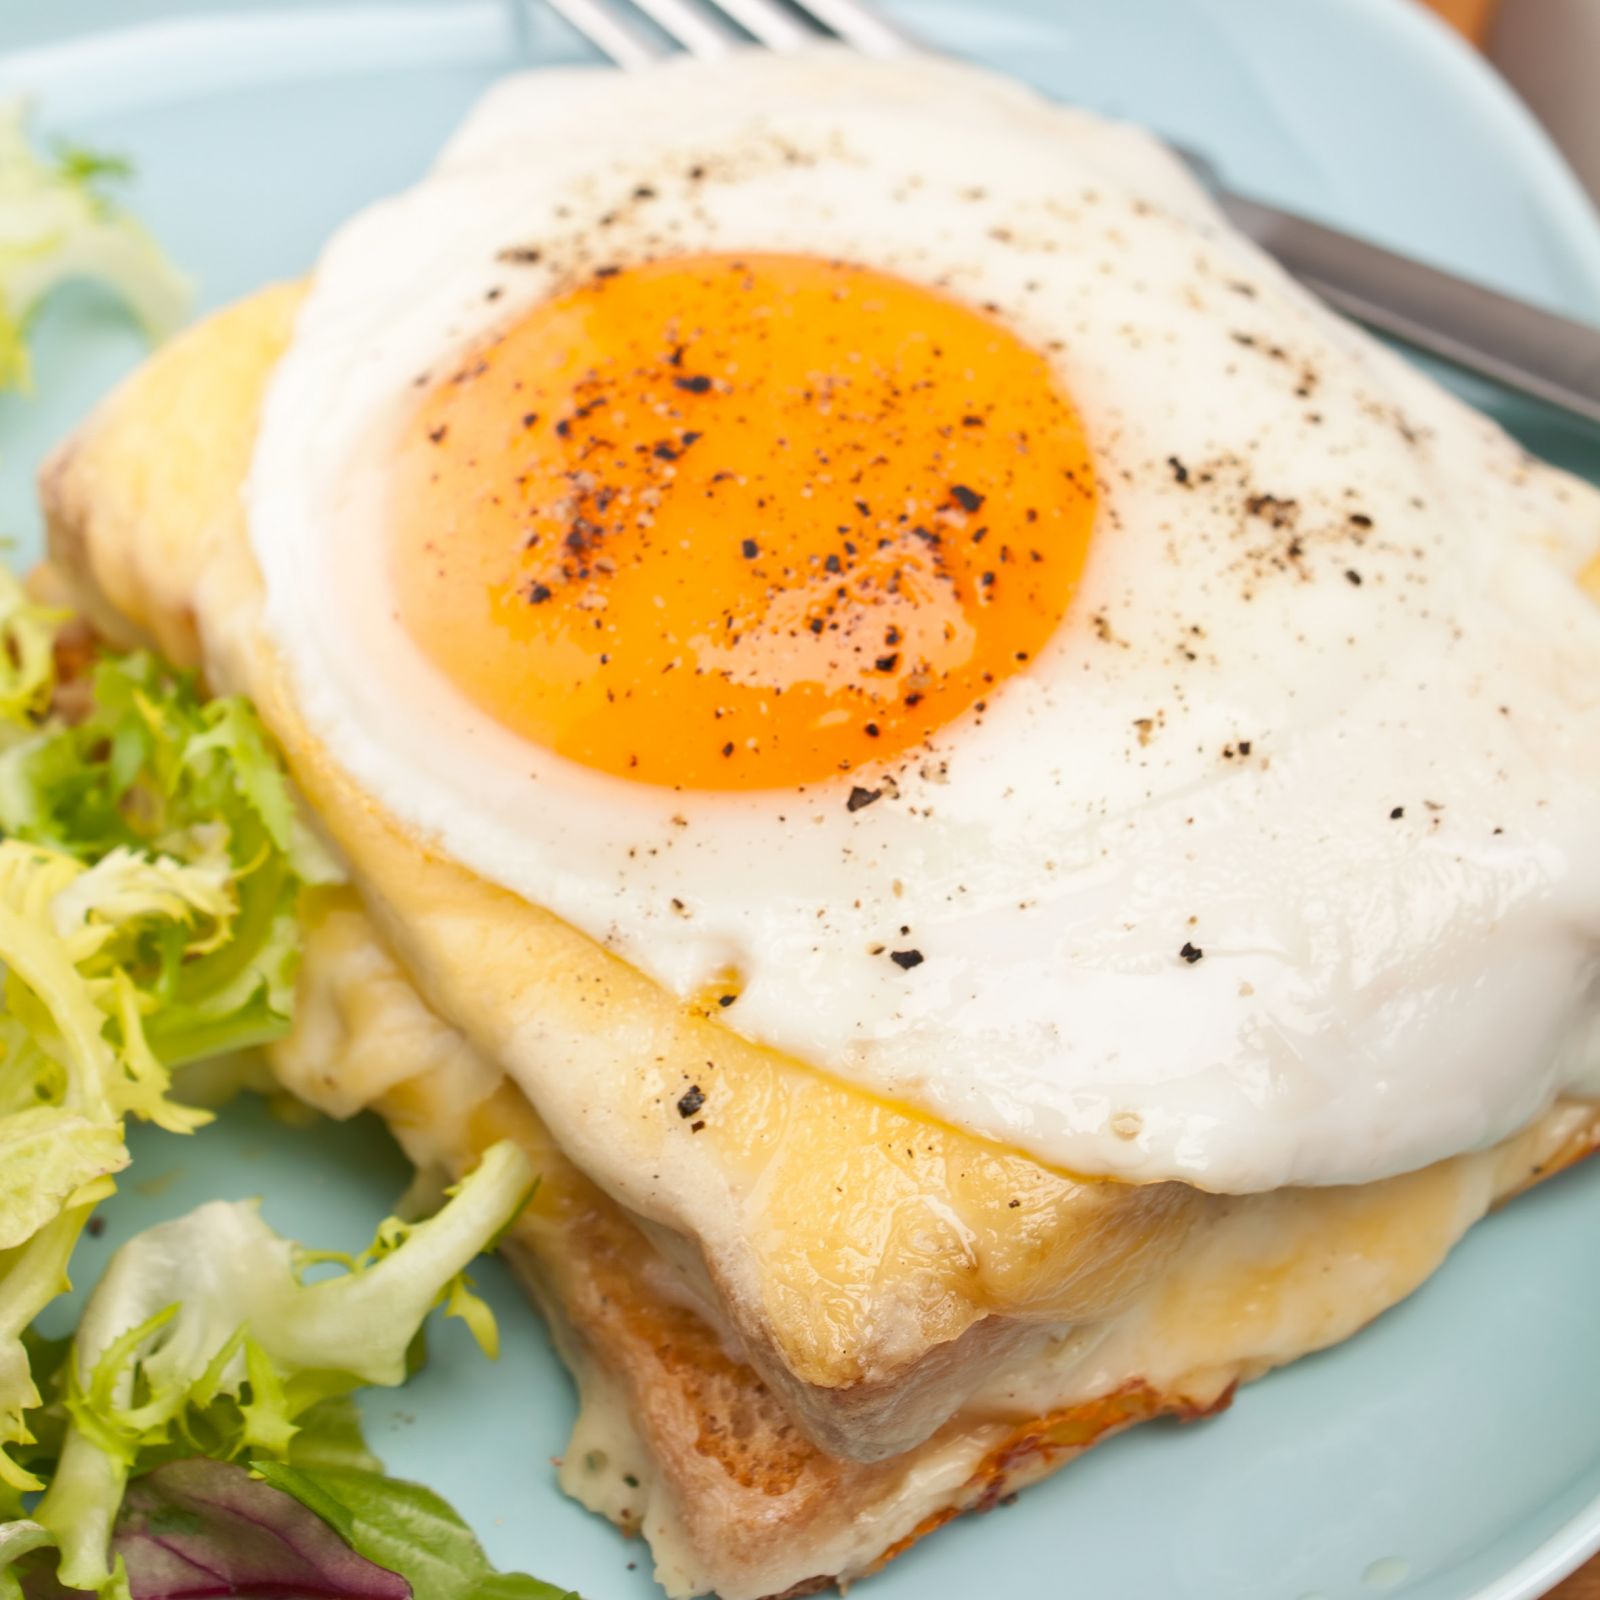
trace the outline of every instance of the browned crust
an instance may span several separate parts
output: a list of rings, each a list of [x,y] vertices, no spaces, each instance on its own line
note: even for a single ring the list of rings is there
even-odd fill
[[[1166,1415],[1187,1423],[1218,1414],[1230,1407],[1238,1384],[1230,1384],[1217,1400],[1200,1407],[1175,1397],[1165,1397],[1144,1383],[1133,1383],[1108,1395],[1056,1412],[1016,1428],[1006,1442],[992,1449],[949,1505],[929,1514],[909,1533],[889,1546],[868,1570],[877,1571],[925,1537],[963,1513],[987,1513],[1022,1488],[1045,1477],[1091,1447],[1140,1422]]]
[[[1164,1396],[1139,1383],[1102,1398],[1019,1427],[1003,1445],[993,1448],[950,1506],[930,1515],[909,1535],[887,1548],[871,1570],[878,1570],[929,1533],[965,1511],[989,1511],[1006,1496],[1046,1476],[1088,1448],[1137,1423],[1167,1414],[1187,1423],[1218,1414],[1230,1406],[1238,1385],[1234,1382],[1213,1404],[1197,1407],[1177,1396]],[[1600,1151],[1600,1120],[1588,1124],[1552,1156],[1531,1169],[1525,1180],[1500,1197],[1500,1205]]]
[[[518,1230],[505,1248],[513,1268],[543,1303],[553,1299],[568,1330],[625,1393],[634,1423],[673,1496],[693,1544],[727,1558],[733,1570],[757,1562],[774,1540],[800,1547],[823,1532],[844,1511],[869,1508],[916,1459],[947,1444],[963,1425],[951,1422],[925,1446],[887,1462],[866,1464],[827,1456],[805,1437],[754,1371],[728,1355],[711,1329],[691,1311],[653,1294],[638,1267],[649,1246],[623,1214],[605,1202],[556,1236],[546,1229]],[[928,1534],[965,1512],[984,1512],[1102,1441],[1159,1415],[1192,1421],[1220,1413],[1232,1402],[1236,1382],[1206,1405],[1137,1381],[1106,1395],[997,1432],[972,1473],[948,1498],[856,1570],[814,1575],[770,1598],[791,1600],[880,1569]],[[1548,1178],[1600,1148],[1600,1119],[1528,1174],[1516,1193]]]

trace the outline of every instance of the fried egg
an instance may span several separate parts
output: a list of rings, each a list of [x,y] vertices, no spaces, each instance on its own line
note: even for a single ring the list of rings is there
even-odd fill
[[[326,250],[267,398],[246,499],[251,541],[267,590],[266,622],[307,724],[367,797],[429,848],[560,917],[749,1039],[1070,1172],[1232,1191],[1370,1180],[1502,1137],[1600,1067],[1600,615],[1576,577],[1600,550],[1600,495],[1549,468],[1309,297],[1229,226],[1154,140],[947,62],[874,63],[827,51],[647,71],[535,73],[495,88],[418,186],[349,222]]]

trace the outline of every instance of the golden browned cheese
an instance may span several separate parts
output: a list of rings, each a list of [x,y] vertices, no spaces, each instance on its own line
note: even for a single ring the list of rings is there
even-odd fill
[[[1600,604],[1600,556],[1596,556],[1579,575],[1579,584]]]

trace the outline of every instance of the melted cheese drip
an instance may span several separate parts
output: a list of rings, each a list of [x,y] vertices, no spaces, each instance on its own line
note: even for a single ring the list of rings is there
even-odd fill
[[[812,1529],[800,1549],[773,1548],[765,1563],[730,1576],[714,1552],[698,1547],[655,1468],[620,1389],[566,1329],[560,1305],[552,1306],[559,1346],[578,1375],[583,1408],[562,1466],[562,1486],[586,1505],[631,1529],[643,1526],[657,1560],[657,1579],[673,1597],[716,1591],[727,1600],[757,1600],[817,1574],[858,1576],[947,1505],[966,1505],[982,1470],[1018,1428],[1059,1416],[1040,1433],[1057,1446],[1036,1464],[1042,1470],[1072,1453],[1076,1410],[1127,1392],[1154,1391],[1168,1407],[1206,1411],[1235,1384],[1350,1336],[1428,1278],[1462,1234],[1494,1204],[1600,1138],[1600,1109],[1569,1104],[1502,1146],[1377,1184],[1214,1200],[1201,1226],[1176,1233],[1177,1248],[1118,1306],[1097,1305],[1091,1291],[1062,1325],[1044,1325],[994,1372],[966,1374],[949,1423],[876,1484],[871,1505],[854,1504],[832,1526]],[[427,1012],[348,906],[320,925],[311,948],[295,1033],[273,1053],[277,1070],[296,1093],[344,1112],[371,1097],[419,1164],[464,1171],[489,1139],[516,1128],[546,1176],[532,1219],[518,1227],[536,1257],[567,1262],[584,1247],[569,1223],[590,1200],[588,1182],[567,1166],[526,1108],[509,1118],[501,1090],[485,1093],[495,1074],[460,1052],[460,1038]],[[698,1316],[720,1323],[719,1311],[685,1285],[676,1269],[641,1250],[635,1267],[644,1296],[687,1297]],[[840,1278],[837,1263],[816,1252],[810,1262],[817,1291]],[[400,1084],[394,1044],[409,1039],[420,1071]],[[896,1263],[908,1283],[928,1270]],[[1057,1285],[1057,1305],[1066,1313],[1071,1287]],[[1095,1422],[1081,1442],[1094,1443],[1102,1425]],[[996,1306],[1001,1317],[1029,1308]]]

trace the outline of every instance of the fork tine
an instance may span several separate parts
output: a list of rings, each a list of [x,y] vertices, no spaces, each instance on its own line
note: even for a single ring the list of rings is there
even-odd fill
[[[916,52],[917,46],[913,39],[862,0],[795,0],[795,4],[846,43],[865,54],[876,56],[901,56]]]
[[[691,55],[704,58],[720,58],[748,42],[742,33],[732,25],[722,11],[698,4],[696,0],[634,0],[635,6],[655,22]]]
[[[729,15],[759,43],[776,52],[788,52],[820,42],[824,36],[803,23],[779,0],[714,0],[720,9]]]
[[[611,0],[548,0],[551,7],[596,48],[618,66],[632,68],[648,65],[671,53],[671,47],[649,30],[641,26],[630,9]]]
[[[717,59],[753,41],[775,51],[793,51],[832,36],[868,55],[895,56],[911,53],[916,47],[907,35],[872,9],[866,0],[793,0],[793,9],[780,0],[622,0],[548,0],[554,10],[604,54],[623,68],[643,66],[671,54],[669,40],[694,56]],[[641,23],[638,12],[649,18],[668,39]],[[818,30],[807,26],[800,15],[818,24]]]

